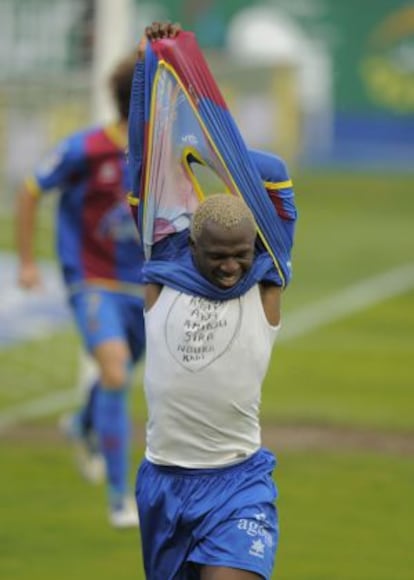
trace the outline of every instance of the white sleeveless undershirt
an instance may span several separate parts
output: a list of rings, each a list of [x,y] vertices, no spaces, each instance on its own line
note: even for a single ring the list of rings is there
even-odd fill
[[[144,382],[148,411],[146,456],[153,464],[174,465],[190,468],[204,468],[222,466],[241,461],[256,451],[261,443],[259,416],[262,383],[268,367],[273,345],[280,326],[271,326],[265,316],[258,285],[239,298],[223,302],[210,300],[181,293],[168,287],[163,288],[157,301],[145,315],[147,340],[146,363]]]

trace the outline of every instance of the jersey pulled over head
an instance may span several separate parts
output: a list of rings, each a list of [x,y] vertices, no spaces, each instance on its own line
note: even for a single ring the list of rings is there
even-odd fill
[[[146,43],[144,60],[138,60],[134,74],[129,115],[129,164],[131,179],[130,205],[140,233],[146,260],[144,271],[146,281],[172,285],[213,298],[217,296],[217,278],[211,286],[206,285],[206,271],[200,280],[193,274],[189,275],[190,264],[177,268],[179,256],[185,260],[185,249],[193,215],[199,205],[209,197],[201,178],[207,175],[206,184],[216,183],[214,190],[245,201],[254,217],[256,229],[256,254],[249,272],[251,282],[265,281],[284,287],[289,282],[291,274],[290,256],[296,218],[293,189],[285,164],[279,157],[262,152],[248,150],[192,33],[181,31],[173,38],[162,38]],[[234,295],[226,285],[226,297]],[[198,248],[191,247],[193,254]]]

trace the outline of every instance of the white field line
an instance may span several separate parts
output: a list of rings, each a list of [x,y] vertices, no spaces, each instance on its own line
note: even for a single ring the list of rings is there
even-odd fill
[[[414,287],[414,264],[407,264],[355,284],[344,290],[329,297],[297,310],[283,319],[283,330],[279,340],[287,341],[304,335],[314,330],[400,294],[407,292]],[[47,395],[30,402],[12,407],[0,414],[0,432],[24,420],[48,415],[73,406],[78,399],[78,390],[74,388],[69,391],[63,391]]]
[[[73,388],[69,391],[64,391],[56,392],[29,402],[12,407],[8,409],[0,414],[0,433],[17,424],[25,420],[41,417],[73,407],[78,400],[77,392]]]
[[[284,317],[280,339],[285,341],[299,337],[313,331],[318,328],[331,323],[393,297],[406,292],[414,287],[414,262],[388,271],[384,273],[361,281],[329,297],[313,303],[297,310],[293,313]]]

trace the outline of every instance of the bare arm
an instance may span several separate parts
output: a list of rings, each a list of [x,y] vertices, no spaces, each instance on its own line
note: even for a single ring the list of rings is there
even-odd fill
[[[41,277],[34,256],[34,241],[38,204],[40,200],[30,192],[24,184],[18,193],[17,202],[15,227],[16,225],[16,243],[19,262],[18,283],[22,288],[30,289],[41,285]]]
[[[268,323],[273,326],[277,326],[280,322],[281,314],[281,300],[282,288],[274,285],[268,284],[260,284],[260,291],[263,307]]]
[[[157,300],[162,290],[162,286],[154,283],[146,284],[145,291],[145,310],[148,312]]]

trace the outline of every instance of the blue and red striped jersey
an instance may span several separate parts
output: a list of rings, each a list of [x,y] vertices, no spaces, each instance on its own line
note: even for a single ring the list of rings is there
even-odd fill
[[[105,127],[89,128],[72,135],[60,143],[46,158],[27,182],[28,187],[36,194],[59,189],[60,196],[57,212],[57,251],[66,284],[71,285],[86,282],[106,283],[112,286],[122,283],[140,283],[143,257],[138,234],[126,199],[129,188],[129,177],[125,151],[126,139],[116,125]]]

